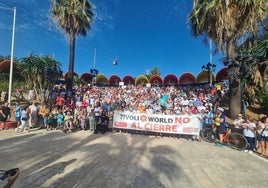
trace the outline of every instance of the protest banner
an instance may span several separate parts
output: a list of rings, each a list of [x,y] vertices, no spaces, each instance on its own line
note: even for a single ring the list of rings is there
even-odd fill
[[[113,128],[133,130],[144,131],[164,133],[176,134],[199,135],[200,128],[203,123],[198,119],[198,115],[169,115],[153,114],[137,113],[127,112],[123,112],[115,111],[113,119]]]

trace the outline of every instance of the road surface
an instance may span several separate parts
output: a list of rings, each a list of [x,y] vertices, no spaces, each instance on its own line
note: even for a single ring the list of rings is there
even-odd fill
[[[0,131],[0,169],[8,169],[16,167],[20,167],[20,176],[12,187],[17,188],[95,188],[148,188],[166,187],[171,188],[191,187],[198,188],[220,188],[249,187],[268,188],[268,161],[253,154],[253,155],[232,149],[226,146],[219,148],[210,143],[193,141],[185,138],[176,139],[172,138],[122,133],[115,133],[109,132],[105,134],[94,134],[89,131],[81,131],[65,134],[60,131],[33,130],[29,133],[16,133],[13,129]],[[1,181],[0,186],[4,185],[5,181]]]

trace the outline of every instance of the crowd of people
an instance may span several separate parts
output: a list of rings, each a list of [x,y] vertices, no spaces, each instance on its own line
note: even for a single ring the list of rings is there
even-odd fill
[[[22,106],[18,103],[14,106],[16,120],[18,124],[17,132],[22,131],[29,131],[30,128],[44,128],[48,130],[61,129],[65,131],[86,130],[105,133],[108,129],[109,122],[113,117],[114,110],[120,111],[136,113],[158,114],[165,115],[197,115],[202,123],[201,129],[209,125],[216,125],[219,138],[217,146],[221,147],[223,143],[223,135],[227,131],[226,117],[224,109],[221,105],[221,101],[227,92],[227,87],[219,87],[219,85],[212,87],[208,85],[177,87],[173,86],[161,87],[156,87],[136,86],[130,85],[118,87],[98,87],[96,86],[90,87],[86,85],[81,87],[75,87],[74,91],[67,91],[61,86],[56,87],[51,93],[53,105],[49,106],[45,104],[37,104],[35,100],[31,100],[32,104],[28,106]],[[238,114],[237,119],[232,122],[233,130],[245,135],[248,141],[250,147],[245,151],[252,153],[255,147],[256,132],[263,135],[259,143],[262,155],[268,154],[268,122],[267,117],[255,124],[251,117],[242,117],[242,114]],[[7,113],[3,107],[9,104],[5,103],[0,112],[0,122],[5,122],[10,115],[5,115],[1,116],[1,114]],[[32,99],[33,93],[29,91],[29,99]]]

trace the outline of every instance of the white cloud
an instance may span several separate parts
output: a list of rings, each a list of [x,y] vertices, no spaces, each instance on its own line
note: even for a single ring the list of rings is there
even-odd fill
[[[3,30],[11,30],[11,26],[7,26],[6,24],[2,23],[0,23],[0,29]]]
[[[107,33],[113,30],[115,26],[115,21],[116,13],[112,13],[111,10],[109,10],[106,4],[98,2],[98,3],[95,4],[94,15],[95,13],[94,20],[92,27],[92,31],[90,32],[90,36],[93,37],[98,37],[102,35],[103,33]],[[115,2],[117,5],[120,1],[121,0],[116,0]]]
[[[39,1],[40,3],[40,0],[39,0],[24,0],[24,4],[28,6],[31,5],[37,5]],[[15,1],[17,0],[12,0]]]
[[[169,17],[183,17],[189,13],[189,4],[192,4],[187,1],[172,1],[171,3],[170,1],[170,6]]]

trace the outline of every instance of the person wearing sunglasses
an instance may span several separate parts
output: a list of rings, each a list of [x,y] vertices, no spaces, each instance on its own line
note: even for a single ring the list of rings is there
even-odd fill
[[[243,124],[245,120],[243,119],[242,114],[238,114],[236,119],[232,122],[233,127],[232,128],[231,130],[234,134],[235,132],[238,133],[243,134],[243,128],[242,124]]]

